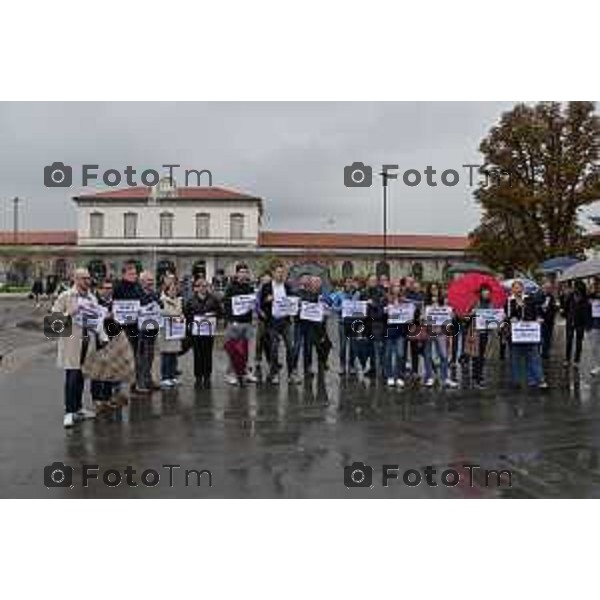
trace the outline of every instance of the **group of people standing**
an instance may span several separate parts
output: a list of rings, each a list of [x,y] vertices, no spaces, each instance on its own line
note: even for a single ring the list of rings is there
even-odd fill
[[[68,319],[70,336],[59,336],[59,363],[65,370],[65,427],[70,427],[78,420],[94,416],[96,412],[115,405],[115,392],[128,386],[131,394],[146,396],[156,389],[179,386],[179,357],[191,349],[196,387],[211,387],[215,336],[218,320],[224,319],[223,347],[229,359],[225,377],[228,384],[242,386],[260,381],[278,385],[284,372],[290,385],[312,377],[314,359],[321,374],[329,368],[329,357],[334,344],[329,335],[337,330],[340,376],[358,376],[383,380],[388,387],[404,388],[408,383],[457,388],[451,366],[461,361],[475,387],[485,387],[485,362],[491,340],[498,339],[501,359],[510,347],[512,383],[519,384],[521,365],[525,365],[528,386],[546,387],[542,361],[549,356],[553,343],[555,318],[560,311],[566,318],[566,360],[571,361],[574,348],[575,366],[579,365],[586,331],[593,330],[594,375],[600,373],[600,318],[593,307],[595,299],[600,301],[600,283],[589,293],[582,281],[558,297],[548,282],[539,294],[526,295],[521,281],[515,281],[504,309],[507,322],[539,322],[542,337],[527,344],[512,339],[510,326],[493,331],[477,329],[475,321],[457,317],[448,305],[443,286],[433,283],[425,289],[412,276],[393,281],[384,276],[371,275],[363,282],[348,277],[335,293],[325,293],[320,277],[306,276],[289,282],[285,266],[278,262],[255,283],[246,264],[240,263],[223,294],[215,294],[204,277],[195,278],[191,296],[183,299],[176,275],[165,273],[157,290],[151,271],[138,272],[136,263],[125,263],[120,280],[104,279],[97,282],[92,292],[90,274],[84,269],[75,270],[73,286],[59,295],[52,310]],[[472,311],[491,308],[491,289],[482,285]],[[90,388],[96,411],[84,410],[82,401],[85,375],[91,379]],[[152,381],[154,354],[160,354],[160,382]],[[429,316],[435,312],[449,317],[448,322],[430,321]],[[256,339],[253,369],[249,357],[252,338]],[[123,316],[125,308],[134,314]]]

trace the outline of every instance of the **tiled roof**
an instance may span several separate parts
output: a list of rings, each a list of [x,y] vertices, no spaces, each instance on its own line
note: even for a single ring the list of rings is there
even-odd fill
[[[13,231],[0,231],[0,245],[75,245],[77,242],[77,231],[23,231],[18,233],[16,239]]]
[[[378,234],[328,233],[310,233],[265,231],[261,233],[259,242],[260,246],[287,248],[320,248],[383,249],[383,236]],[[387,248],[392,249],[423,250],[449,250],[464,251],[469,247],[468,237],[452,236],[420,235],[387,235]]]
[[[211,186],[207,187],[176,187],[176,195],[169,199],[208,200],[254,200],[258,199],[257,197],[231,189],[222,187]],[[83,193],[73,198],[76,200],[110,199],[121,200],[144,200],[151,196],[152,188],[138,186],[91,193]]]

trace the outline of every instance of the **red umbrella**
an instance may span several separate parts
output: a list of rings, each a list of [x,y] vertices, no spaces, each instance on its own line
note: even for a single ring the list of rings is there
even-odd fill
[[[448,289],[448,295],[447,299],[448,303],[456,312],[460,316],[465,316],[469,314],[479,299],[480,289],[484,286],[489,288],[491,292],[491,303],[493,308],[502,308],[505,304],[507,296],[504,290],[498,280],[491,276],[479,273],[469,273],[451,282]]]

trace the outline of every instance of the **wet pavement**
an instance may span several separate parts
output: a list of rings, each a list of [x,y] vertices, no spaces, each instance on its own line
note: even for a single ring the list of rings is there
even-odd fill
[[[154,393],[151,398],[135,399],[111,416],[85,422],[66,432],[62,426],[62,372],[55,368],[55,345],[44,340],[34,343],[32,336],[41,335],[28,326],[28,307],[20,313],[23,346],[6,344],[17,334],[0,319],[0,337],[5,343],[3,364],[16,352],[20,358],[0,370],[0,496],[53,498],[256,497],[395,498],[600,497],[599,435],[600,431],[600,383],[590,379],[585,364],[580,378],[563,368],[557,356],[547,368],[550,391],[511,391],[507,384],[507,365],[494,358],[489,363],[490,382],[487,390],[391,390],[369,380],[339,379],[334,360],[331,372],[298,385],[231,387],[223,382],[224,354],[218,351],[212,390],[195,390],[190,379],[191,355],[180,360],[184,377],[180,389]],[[344,467],[358,461],[372,467],[372,486],[348,489],[344,484]],[[44,467],[58,461],[72,468],[73,487],[45,487]],[[89,487],[82,487],[83,464],[98,465],[98,480],[90,480]],[[116,488],[104,484],[101,477],[108,469],[119,470],[122,481]],[[421,484],[412,487],[403,482],[403,473],[411,468],[423,474]],[[447,486],[440,482],[443,470],[457,471],[461,479],[456,486]],[[383,465],[397,465],[398,480],[390,478],[388,487],[382,486]],[[153,487],[141,483],[142,471],[155,469],[161,480]],[[492,472],[486,481],[485,470],[511,470],[511,488],[504,473],[499,487]],[[427,485],[425,467],[434,467],[437,486]],[[129,464],[137,472],[128,476],[137,486],[128,485],[125,470]],[[199,476],[190,472],[186,486],[185,470],[210,471]],[[148,471],[145,482],[155,483],[155,475]],[[472,480],[464,465],[474,464]],[[117,475],[108,473],[109,482]]]

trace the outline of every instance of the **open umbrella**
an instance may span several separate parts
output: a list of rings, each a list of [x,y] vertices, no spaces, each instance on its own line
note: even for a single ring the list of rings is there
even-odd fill
[[[524,278],[517,278],[515,279],[510,279],[502,281],[502,286],[507,292],[511,291],[514,281],[521,281],[524,287],[524,292],[529,295],[534,294],[540,291],[540,286],[534,281],[530,279]]]
[[[494,308],[502,308],[506,301],[506,293],[500,284],[498,280],[491,276],[478,273],[469,273],[451,282],[448,288],[448,303],[455,311],[460,316],[465,316],[469,314],[479,299],[480,291],[481,287],[486,286],[491,290],[491,303]]]
[[[570,267],[580,262],[578,258],[566,257],[557,257],[547,260],[539,265],[538,269],[545,274],[550,274],[563,272]]]
[[[581,279],[593,277],[600,275],[600,257],[596,257],[576,264],[562,272],[562,273],[559,277],[559,281],[568,281],[577,279]]]

